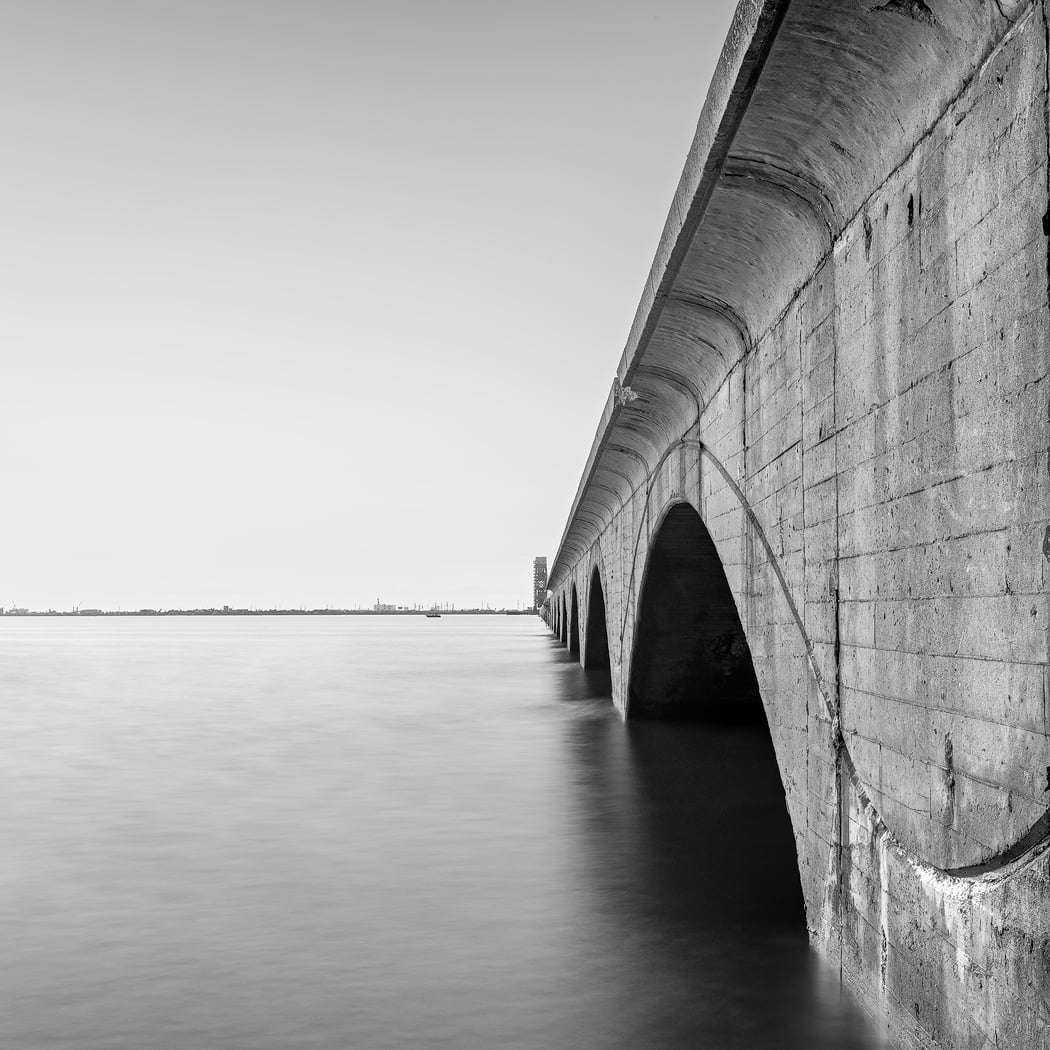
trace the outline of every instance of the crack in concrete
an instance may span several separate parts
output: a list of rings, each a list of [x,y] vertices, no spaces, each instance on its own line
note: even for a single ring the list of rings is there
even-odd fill
[[[1050,18],[1047,13],[1046,0],[1040,6],[1043,22],[1044,50],[1043,58],[1044,70],[1044,147],[1046,155],[1046,167],[1045,198],[1050,205]],[[1046,264],[1047,268],[1047,308],[1050,312],[1050,207],[1049,207],[1042,220],[1043,233],[1047,240]],[[1047,679],[1044,671],[1043,697],[1044,733],[1050,734],[1050,715],[1047,704]],[[1050,553],[1050,525],[1044,535],[1043,548],[1044,560]],[[1050,401],[1047,403],[1047,425],[1050,430]],[[1050,624],[1047,628],[1047,648],[1050,653]],[[1047,791],[1050,792],[1050,765],[1047,769]],[[1047,455],[1047,471],[1050,475],[1050,453]],[[1045,581],[1045,563],[1042,574]]]

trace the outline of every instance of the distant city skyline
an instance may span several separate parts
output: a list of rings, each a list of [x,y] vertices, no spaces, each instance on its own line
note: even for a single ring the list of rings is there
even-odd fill
[[[0,615],[21,615],[41,613],[59,613],[72,615],[80,613],[119,613],[124,611],[150,613],[169,610],[206,609],[227,612],[234,610],[266,611],[299,611],[342,610],[383,612],[398,611],[456,610],[456,602],[451,600],[396,602],[385,602],[378,596],[373,603],[351,602],[326,603],[322,606],[303,603],[261,605],[257,603],[233,605],[226,603],[215,605],[196,603],[174,606],[151,604],[123,607],[105,607],[79,603],[68,606],[29,607],[12,603],[6,608],[0,603]],[[546,595],[547,557],[537,557],[533,559],[532,602],[519,599],[516,604],[494,604],[485,599],[469,603],[460,602],[459,609],[492,610],[540,608]]]
[[[178,4],[53,2],[7,6],[0,41],[0,110],[6,147],[0,333],[7,368],[0,392],[0,451],[5,502],[0,534],[0,600],[28,607],[285,606],[419,601],[420,595],[509,606],[529,599],[527,567],[538,551],[553,557],[735,4],[673,0],[655,7],[573,2],[366,5],[355,0],[186,0]]]
[[[532,613],[536,611],[532,606],[494,606],[484,603],[457,607],[454,603],[417,604],[401,606],[386,603],[376,603],[372,606],[335,606],[313,607],[304,606],[284,607],[225,606],[147,607],[126,609],[90,607],[69,609],[13,607],[0,610],[0,617],[32,617],[153,616],[202,615],[361,615],[410,614],[427,615],[435,613],[463,614],[474,613]]]
[[[384,602],[378,599],[371,603],[335,603],[318,606],[301,603],[290,605],[233,605],[226,603],[219,605],[196,603],[180,606],[149,605],[122,607],[109,607],[89,605],[75,605],[67,607],[41,607],[14,605],[0,606],[0,615],[29,615],[53,613],[66,615],[110,613],[154,613],[195,610],[216,610],[222,612],[246,611],[255,612],[275,611],[282,612],[318,612],[326,610],[359,612],[442,611],[484,611],[525,610],[536,607],[521,599],[514,605],[496,604],[483,600],[472,603],[458,603],[450,601],[416,602],[402,603]]]

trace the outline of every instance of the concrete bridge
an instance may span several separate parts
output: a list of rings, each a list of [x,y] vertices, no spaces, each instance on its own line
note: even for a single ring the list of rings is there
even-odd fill
[[[625,717],[760,718],[771,734],[794,834],[811,938],[905,1045],[1050,1050],[1050,871],[1047,558],[1050,551],[1048,324],[1048,35],[1046,4],[989,0],[743,0],[737,11],[550,574],[549,623],[585,666],[610,666],[614,702]]]

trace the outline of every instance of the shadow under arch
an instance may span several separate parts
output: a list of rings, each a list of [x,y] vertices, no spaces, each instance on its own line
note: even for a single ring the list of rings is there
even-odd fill
[[[687,503],[677,503],[665,514],[651,546],[642,583],[630,674],[628,717],[765,724],[765,715],[749,648],[717,550],[698,513]]]
[[[569,638],[568,643],[570,652],[577,655],[580,651],[579,607],[576,587],[574,582],[571,591],[571,612],[569,620]]]
[[[598,568],[596,565],[592,571],[588,592],[588,601],[584,653],[584,667],[590,670],[611,671],[607,622],[605,601]]]
[[[559,619],[559,624],[558,635],[562,645],[567,644],[568,638],[566,608],[564,595],[560,598]]]
[[[629,681],[627,718],[635,753],[647,762],[661,761],[678,769],[680,777],[700,789],[693,829],[708,842],[722,842],[718,852],[725,880],[753,891],[750,906],[744,898],[723,901],[728,913],[752,906],[762,896],[765,921],[804,938],[805,918],[797,850],[778,763],[749,648],[732,593],[714,543],[698,513],[687,503],[677,503],[668,510],[657,530],[649,552],[641,587]]]

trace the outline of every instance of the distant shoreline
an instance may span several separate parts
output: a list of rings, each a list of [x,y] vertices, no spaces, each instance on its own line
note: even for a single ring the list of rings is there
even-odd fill
[[[264,610],[200,608],[200,609],[114,611],[110,610],[49,611],[0,611],[0,617],[8,618],[57,617],[77,618],[120,617],[216,616],[410,616],[423,617],[473,615],[537,615],[536,609],[517,610],[513,609],[411,610],[339,609],[268,609]]]

